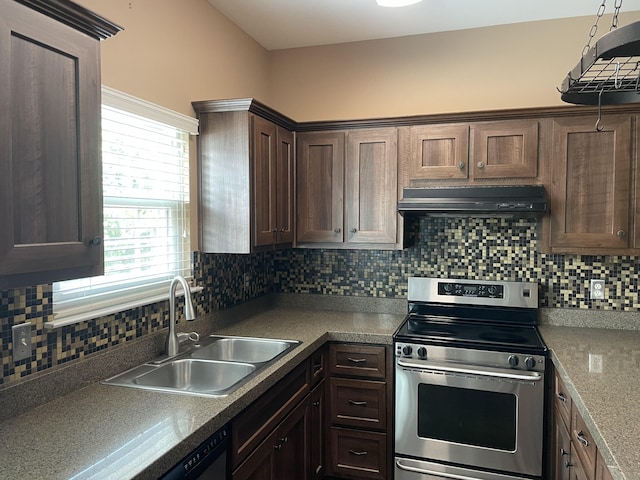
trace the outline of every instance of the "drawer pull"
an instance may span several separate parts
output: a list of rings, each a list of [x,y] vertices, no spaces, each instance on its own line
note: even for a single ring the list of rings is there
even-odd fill
[[[366,451],[355,451],[351,449],[350,448],[349,453],[356,456],[363,456],[368,455],[368,452]]]
[[[557,398],[561,401],[565,403],[567,402],[567,397],[562,393],[558,393],[557,396]]]
[[[347,359],[349,362],[358,364],[367,362],[366,361],[366,358],[356,358],[348,357]]]
[[[581,443],[586,447],[590,446],[589,445],[589,442],[582,431],[580,431],[576,436],[577,440]]]
[[[367,402],[365,401],[360,401],[348,400],[348,402],[350,405],[359,406],[366,406],[367,404]]]

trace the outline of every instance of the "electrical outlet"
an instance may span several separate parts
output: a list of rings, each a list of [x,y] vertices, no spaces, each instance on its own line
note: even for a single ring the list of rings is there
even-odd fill
[[[590,284],[590,299],[597,299],[601,300],[605,298],[605,289],[604,280],[598,279],[591,279]]]
[[[602,355],[596,354],[591,354],[590,352],[589,357],[589,372],[596,373],[602,373],[603,369],[603,359]]]
[[[22,324],[12,326],[13,361],[15,362],[29,358],[32,356],[31,343],[31,322],[27,322]]]

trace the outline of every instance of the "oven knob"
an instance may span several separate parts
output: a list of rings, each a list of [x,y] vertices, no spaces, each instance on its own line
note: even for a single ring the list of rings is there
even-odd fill
[[[402,350],[403,355],[407,356],[411,356],[413,350],[411,346],[407,345],[405,345]]]
[[[526,357],[525,360],[525,364],[528,369],[530,369],[534,368],[536,364],[536,360],[534,358],[530,357]]]
[[[510,355],[508,358],[508,362],[511,367],[516,367],[519,363],[519,358],[515,355]]]
[[[421,358],[426,358],[427,354],[427,349],[424,347],[419,347],[417,351],[418,356]]]

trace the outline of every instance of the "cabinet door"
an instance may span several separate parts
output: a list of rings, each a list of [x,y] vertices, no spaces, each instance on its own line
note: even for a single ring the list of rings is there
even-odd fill
[[[344,132],[311,132],[298,135],[297,176],[297,242],[321,242],[342,243],[344,239],[343,225],[344,165]]]
[[[469,126],[464,124],[415,126],[410,128],[410,146],[409,179],[467,179],[469,170],[467,165],[469,157]]]
[[[277,137],[276,194],[276,219],[277,231],[276,243],[289,245],[293,243],[294,231],[294,141],[293,133],[278,126]]]
[[[310,449],[309,444],[310,434],[309,427],[310,423],[309,396],[304,401],[299,404],[290,415],[286,418],[278,429],[273,447],[276,457],[275,463],[276,469],[276,475],[274,480],[297,480],[309,478],[310,466]]]
[[[559,480],[570,480],[571,461],[570,452],[571,444],[568,430],[563,421],[555,410],[556,420],[554,426],[555,449],[554,452],[554,479]]]
[[[253,125],[253,160],[254,196],[253,200],[254,220],[254,246],[272,245],[276,242],[277,224],[276,195],[277,183],[277,126],[266,120],[256,116],[252,117]]]
[[[613,480],[613,477],[608,468],[599,450],[598,453],[596,465],[596,469],[595,480]]]
[[[513,120],[507,121],[479,123],[472,126],[471,131],[472,144],[470,166],[472,178],[536,178],[538,171],[538,120]]]
[[[397,151],[397,132],[395,128],[350,131],[347,136],[347,154],[345,166],[346,216],[345,228],[348,242],[357,243],[395,243],[397,235],[397,174],[398,170]]]
[[[627,116],[607,116],[602,131],[595,131],[595,118],[570,118],[554,120],[550,194],[551,198],[550,247],[582,247],[625,248],[629,246],[629,218],[632,156],[631,139],[631,118]]]
[[[0,190],[2,194],[0,213],[3,223],[0,235],[0,288],[45,282],[99,274],[103,272],[101,155],[99,42],[86,35],[13,1],[5,1],[0,3],[0,91]]]

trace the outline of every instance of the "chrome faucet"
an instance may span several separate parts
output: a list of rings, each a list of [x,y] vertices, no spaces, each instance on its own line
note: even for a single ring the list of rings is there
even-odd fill
[[[185,318],[190,321],[195,319],[195,314],[190,295],[190,289],[188,284],[184,277],[180,276],[176,276],[172,281],[170,285],[169,296],[169,331],[166,343],[166,354],[171,357],[176,355],[178,353],[179,343],[175,330],[176,320],[176,292],[177,284],[180,283],[184,291],[185,305]]]

